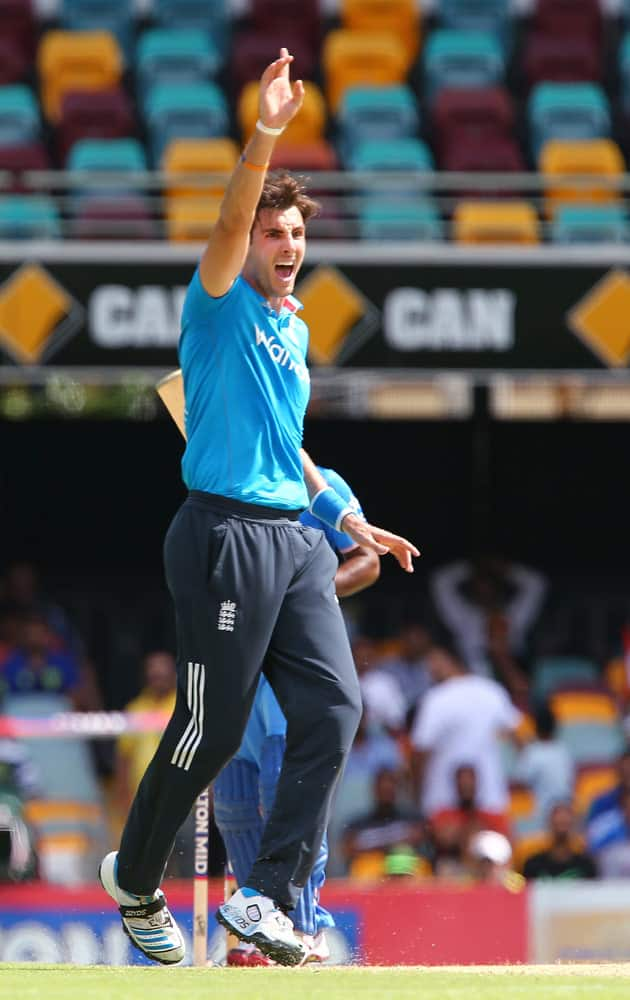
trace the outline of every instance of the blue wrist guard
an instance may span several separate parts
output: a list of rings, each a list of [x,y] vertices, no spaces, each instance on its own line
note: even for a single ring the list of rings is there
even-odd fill
[[[331,486],[321,490],[312,498],[309,509],[314,516],[337,531],[341,531],[341,523],[347,514],[354,513],[352,508]]]

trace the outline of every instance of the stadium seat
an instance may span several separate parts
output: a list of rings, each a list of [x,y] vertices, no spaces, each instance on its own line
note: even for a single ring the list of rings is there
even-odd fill
[[[121,49],[113,35],[107,32],[82,32],[50,31],[43,38],[38,51],[37,63],[41,84],[41,97],[46,116],[55,123],[58,119],[61,111],[61,102],[64,94],[70,91],[92,91],[113,89],[119,85],[123,69],[123,61]]]
[[[528,37],[525,46],[522,63],[525,79],[529,88],[541,82],[571,82],[600,81],[602,77],[602,68],[600,47],[594,40],[588,37],[565,38],[531,33]]]
[[[548,140],[585,140],[609,137],[611,127],[610,108],[605,93],[598,85],[590,83],[540,83],[532,90],[528,105],[528,114],[531,144],[534,158],[538,159],[541,148]]]
[[[167,236],[170,242],[203,242],[207,240],[210,229],[218,219],[221,199],[208,197],[209,198],[175,198],[166,200],[165,208]]]
[[[37,29],[34,5],[32,0],[0,0],[0,38],[6,41],[9,48],[20,53],[28,60],[32,60],[35,54],[37,34]]]
[[[505,33],[510,23],[510,9],[509,0],[439,0],[437,10],[440,22],[443,26],[460,30],[494,32],[498,34]]]
[[[208,138],[224,136],[228,131],[229,125],[228,106],[223,92],[215,83],[207,82],[172,84],[159,84],[151,88],[146,95],[145,114],[150,139],[152,159],[155,165],[160,162],[163,151],[172,140],[178,138]]]
[[[190,29],[156,28],[144,32],[139,41],[136,52],[136,64],[137,80],[143,92],[153,85],[158,83],[185,82],[210,79],[215,76],[221,67],[223,60],[222,53],[210,37],[197,30]]]
[[[17,83],[24,80],[28,76],[31,66],[31,60],[29,56],[14,44],[14,43],[9,37],[0,37],[0,86],[13,83]]]
[[[326,81],[326,93],[332,111],[336,112],[343,94],[348,87],[359,85],[375,86],[404,83],[407,70],[407,52],[397,36],[390,33],[379,35],[369,32],[338,29],[329,32],[324,41],[322,53],[322,65]]]
[[[630,235],[627,212],[621,204],[612,203],[600,205],[559,205],[554,215],[551,231],[553,242],[565,244],[582,243],[620,243],[627,242]]]
[[[59,213],[54,202],[49,196],[21,195],[14,195],[0,197],[0,239],[56,239],[62,237]]]
[[[353,31],[372,32],[379,34],[390,33],[397,36],[407,52],[408,67],[413,62],[419,50],[421,26],[419,10],[415,0],[341,0],[340,12],[342,27]]]
[[[111,171],[132,172],[141,172],[147,170],[146,155],[140,141],[134,138],[108,139],[99,139],[85,138],[77,141],[70,151],[66,168],[71,171],[82,171],[107,172]]]
[[[150,201],[142,194],[134,194],[123,192],[114,196],[100,195],[88,195],[78,198],[73,206],[73,214],[68,223],[69,235],[74,239],[97,240],[154,240],[160,238],[161,234],[158,222],[153,218]]]
[[[398,198],[392,197],[370,198],[361,204],[358,215],[358,231],[361,239],[434,241],[443,239],[444,229],[441,217],[435,203],[427,198]]]
[[[599,0],[537,0],[534,15],[534,28],[541,33],[565,39],[573,37],[585,37],[600,41],[602,33],[602,11]]]
[[[136,135],[136,129],[133,111],[128,96],[120,87],[112,90],[75,92],[68,92],[62,98],[59,122],[56,131],[56,145],[60,163],[65,163],[69,151],[77,140],[84,138],[93,138],[108,139],[130,137]]]
[[[595,763],[585,763],[579,767],[576,776],[574,792],[574,803],[577,814],[581,817],[586,816],[594,799],[601,795],[614,789],[618,783],[618,774],[615,766]]]
[[[231,21],[226,0],[170,0],[152,0],[151,13],[156,25],[177,30],[190,28],[208,33],[221,51],[226,51],[229,44]]]
[[[74,31],[107,31],[114,35],[122,49],[130,57],[134,36],[134,20],[133,5],[126,0],[60,0],[59,17],[62,27]]]
[[[270,163],[272,169],[283,168],[292,171],[339,171],[339,163],[336,151],[330,143],[323,139],[313,143],[295,145],[291,144],[276,145]]]
[[[21,84],[0,87],[0,145],[13,145],[30,143],[39,139],[41,127],[38,107],[36,99],[32,91],[28,86]]]
[[[21,172],[26,171],[48,170],[52,167],[45,146],[38,142],[12,146],[0,146],[0,171],[6,171],[14,175],[11,182],[10,190],[17,193],[22,192],[26,193],[26,188],[20,176]]]
[[[312,47],[314,55],[318,53],[320,40],[322,33],[322,21],[320,0],[300,0],[299,11],[299,18],[296,18],[295,0],[249,0],[249,17],[254,28],[261,33],[274,33],[277,39],[279,31],[284,39],[287,28],[292,32],[296,32],[302,41]]]
[[[173,140],[164,151],[161,164],[162,171],[170,176],[165,194],[171,197],[221,197],[225,189],[225,183],[209,182],[205,185],[190,185],[190,181],[186,185],[186,175],[221,174],[229,175],[235,167],[239,157],[239,150],[235,142],[228,138],[215,138],[211,139],[181,139]]]
[[[420,172],[431,171],[434,167],[433,158],[428,146],[421,140],[414,137],[394,139],[387,142],[376,140],[366,140],[359,143],[351,149],[346,160],[347,168],[359,171],[413,171]]]
[[[625,744],[622,726],[603,722],[579,722],[565,722],[558,725],[557,730],[558,739],[566,746],[577,767],[586,762],[613,763],[622,751]]]
[[[541,152],[538,168],[545,177],[545,198],[546,214],[551,217],[560,202],[614,202],[620,200],[620,195],[613,182],[624,173],[625,167],[623,158],[618,146],[610,139],[600,139],[581,142],[566,142],[555,140],[546,143]],[[573,175],[596,175],[601,178],[602,183],[598,185],[596,180],[587,186],[583,182],[573,187],[569,181],[562,182],[554,181],[554,176]],[[612,183],[606,184],[606,178]]]
[[[262,73],[269,63],[278,57],[278,35],[268,31],[249,30],[240,32],[234,38],[229,66],[230,83],[233,95],[237,97],[247,83],[259,80]],[[283,39],[287,47],[294,57],[292,68],[293,77],[308,80],[314,78],[317,74],[319,64],[316,49],[308,42],[304,40],[297,30],[291,28],[283,32]]]
[[[488,244],[535,244],[539,242],[539,224],[537,214],[533,205],[527,202],[515,202],[461,201],[455,208],[453,219],[453,237],[457,243]]]
[[[553,692],[549,700],[554,716],[559,723],[590,722],[599,722],[613,724],[620,722],[617,707],[611,694],[604,689],[563,687]]]
[[[552,657],[543,657],[536,660],[533,665],[532,676],[532,697],[535,702],[545,702],[556,689],[570,685],[575,686],[580,685],[591,686],[599,681],[599,674],[596,664],[587,659],[573,657],[556,656]]]
[[[446,89],[439,91],[433,104],[431,122],[435,146],[439,156],[453,142],[470,135],[481,137],[494,136],[512,136],[514,126],[514,108],[512,98],[503,87],[464,90],[458,89]]]
[[[337,116],[337,131],[340,145],[346,153],[356,144],[365,140],[378,140],[382,141],[416,136],[419,128],[419,114],[418,103],[411,89],[405,84],[379,87],[350,87],[344,93],[339,106]]]
[[[502,82],[505,69],[504,55],[499,41],[494,35],[478,32],[470,32],[447,29],[441,29],[433,32],[427,40],[424,51],[424,61],[425,97],[432,101],[441,89],[464,89],[492,87]]]
[[[526,169],[524,160],[516,140],[511,136],[496,134],[478,135],[464,132],[458,137],[453,137],[452,141],[446,146],[440,158],[440,168],[446,171],[477,172],[501,172],[505,173],[520,172]],[[491,194],[496,195],[502,193],[498,184]],[[514,194],[514,188],[507,188],[507,194]]]
[[[618,62],[618,69],[621,87],[620,92],[621,100],[626,112],[630,111],[630,31],[622,37],[619,49]]]
[[[304,99],[300,112],[288,125],[282,136],[278,139],[277,144],[294,144],[318,142],[324,135],[326,124],[326,103],[322,93],[317,85],[305,80],[304,87]],[[253,133],[259,114],[259,82],[253,81],[243,87],[237,104],[237,114],[243,143],[247,142]]]
[[[509,792],[509,800],[508,813],[511,825],[515,824],[519,821],[533,817],[536,811],[536,800],[534,795],[529,787],[522,785],[511,785]]]

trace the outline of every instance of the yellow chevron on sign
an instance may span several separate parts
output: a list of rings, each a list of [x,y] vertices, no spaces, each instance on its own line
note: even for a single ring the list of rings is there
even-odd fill
[[[334,364],[350,332],[363,317],[371,306],[360,292],[342,273],[332,266],[318,266],[301,283],[295,294],[305,307],[299,315],[309,326],[309,355],[316,364],[329,365]]]
[[[70,295],[38,264],[27,264],[14,273],[0,289],[0,343],[18,362],[33,364],[39,361],[54,334],[73,310],[74,302]]]
[[[613,270],[597,283],[570,312],[567,318],[571,328],[604,363],[611,367],[622,367],[628,364],[630,357],[630,275],[624,270]]]

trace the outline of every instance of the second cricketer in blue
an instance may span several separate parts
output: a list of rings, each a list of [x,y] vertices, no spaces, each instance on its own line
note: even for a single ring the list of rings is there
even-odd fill
[[[257,855],[265,823],[272,806],[284,754],[287,723],[271,687],[263,674],[260,679],[255,699],[239,750],[217,777],[214,784],[214,802],[215,816],[237,884],[243,885]],[[322,530],[330,546],[341,559],[335,578],[335,589],[338,597],[346,597],[365,589],[377,580],[380,572],[380,560],[375,553],[354,542],[349,536],[328,526],[307,510],[299,516],[302,523]],[[324,883],[328,852],[327,841],[324,837],[317,860],[293,914],[294,927],[310,945],[307,956],[319,961],[328,954],[323,931],[334,924],[332,916],[319,902],[319,893]],[[334,470],[318,467],[324,478],[358,515],[363,516],[361,506],[347,482]],[[250,946],[241,944],[228,953],[228,964],[267,964],[268,960]]]

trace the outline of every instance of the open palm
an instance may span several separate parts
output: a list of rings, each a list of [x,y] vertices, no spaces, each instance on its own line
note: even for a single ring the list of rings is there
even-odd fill
[[[280,57],[268,66],[261,77],[259,97],[259,105],[260,117],[263,123],[270,127],[282,128],[292,119],[301,106],[304,94],[304,88],[301,80],[297,80],[292,84],[289,77],[289,69],[293,58],[285,47],[280,52]]]

